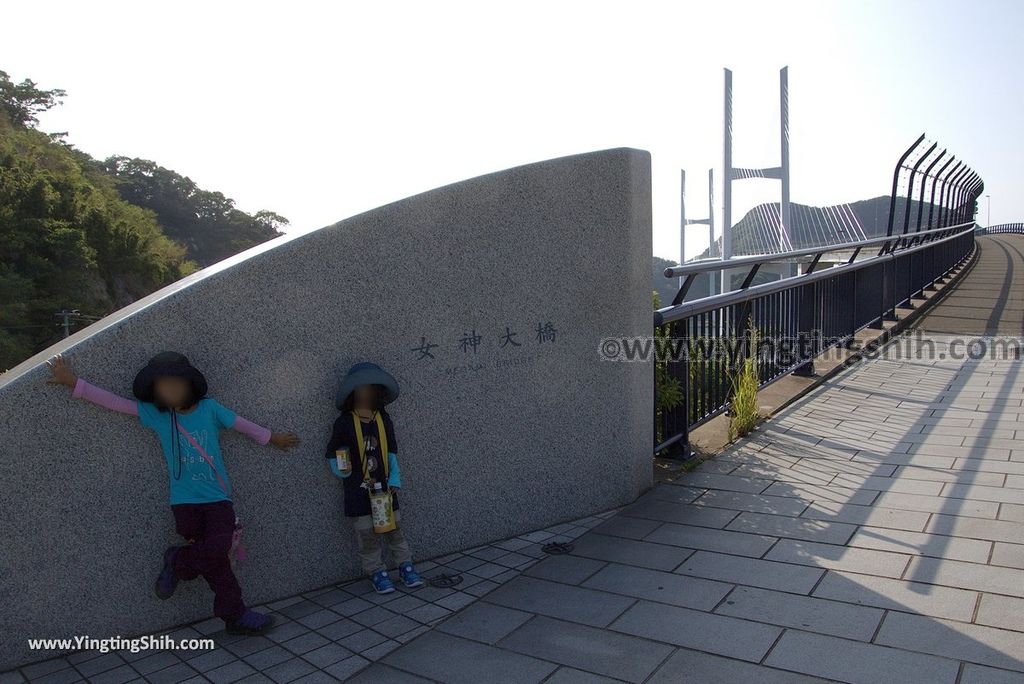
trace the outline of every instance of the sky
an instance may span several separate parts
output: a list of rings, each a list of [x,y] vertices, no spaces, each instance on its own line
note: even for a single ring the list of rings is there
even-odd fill
[[[40,117],[42,131],[68,131],[68,142],[97,158],[118,155],[151,159],[235,200],[240,210],[273,210],[291,220],[289,231],[308,231],[433,187],[534,161],[613,147],[643,148],[652,154],[655,255],[679,259],[679,170],[688,171],[687,204],[692,219],[705,214],[708,167],[721,178],[723,67],[734,70],[734,165],[756,167],[779,165],[778,69],[789,65],[792,201],[817,206],[889,194],[895,160],[922,132],[976,169],[985,178],[993,223],[1024,220],[1021,113],[1024,109],[1024,41],[1019,40],[1024,4],[1018,0],[799,0],[632,2],[521,0],[514,3],[460,2],[192,2],[39,1],[4,4],[0,65],[16,82],[29,77],[41,87],[67,90],[64,104]],[[778,181],[756,180],[734,184],[734,221],[759,202],[779,200]],[[707,247],[706,228],[694,226],[687,232],[687,258]],[[988,223],[988,199],[982,197],[978,221]],[[715,220],[721,219],[721,184]]]

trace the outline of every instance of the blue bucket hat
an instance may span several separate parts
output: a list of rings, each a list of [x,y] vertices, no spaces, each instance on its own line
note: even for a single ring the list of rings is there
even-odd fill
[[[336,407],[342,411],[346,399],[358,386],[365,385],[379,384],[385,388],[384,404],[394,402],[399,397],[399,386],[394,377],[372,362],[363,362],[353,365],[347,372],[336,395]]]

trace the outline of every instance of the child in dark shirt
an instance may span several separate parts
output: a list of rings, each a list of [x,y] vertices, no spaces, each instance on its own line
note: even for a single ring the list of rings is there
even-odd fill
[[[395,590],[382,555],[381,541],[386,542],[404,585],[411,588],[422,586],[423,582],[413,567],[411,551],[402,530],[397,493],[401,485],[397,443],[392,420],[383,407],[398,398],[399,388],[393,377],[375,364],[366,362],[354,365],[346,374],[336,398],[336,406],[342,413],[336,420],[325,454],[333,474],[344,479],[344,515],[352,519],[357,538],[361,565],[378,593],[389,593]],[[369,491],[377,484],[391,496],[396,528],[388,532],[374,532]],[[344,448],[348,450],[351,468],[346,472],[339,470],[335,452]]]

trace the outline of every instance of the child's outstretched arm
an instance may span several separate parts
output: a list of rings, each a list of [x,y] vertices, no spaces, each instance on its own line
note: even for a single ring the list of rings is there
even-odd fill
[[[299,444],[299,438],[292,432],[274,432],[247,419],[238,415],[215,400],[210,399],[216,413],[218,420],[222,426],[233,429],[248,436],[261,445],[269,444],[281,450],[287,450]]]
[[[52,377],[47,380],[47,384],[59,384],[67,386],[73,389],[73,398],[81,398],[108,409],[131,415],[138,415],[138,407],[136,401],[123,397],[91,384],[75,375],[62,355],[59,354],[47,361],[47,365],[51,371]]]

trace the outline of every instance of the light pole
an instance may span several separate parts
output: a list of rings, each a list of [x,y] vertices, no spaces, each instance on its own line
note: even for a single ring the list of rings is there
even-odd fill
[[[991,200],[990,195],[986,195],[987,205],[987,221],[986,226],[991,226]]]

